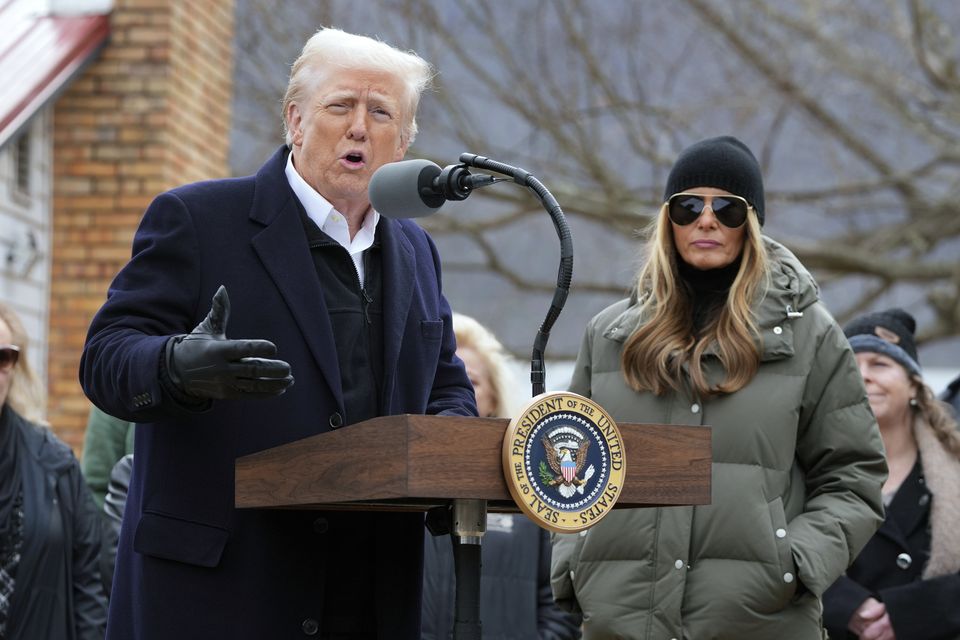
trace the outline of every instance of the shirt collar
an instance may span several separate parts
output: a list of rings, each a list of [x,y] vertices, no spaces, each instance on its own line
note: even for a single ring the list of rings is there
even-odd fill
[[[293,164],[293,155],[292,150],[288,155],[285,170],[285,175],[291,188],[303,206],[307,214],[316,224],[322,230],[326,224],[330,214],[334,209],[333,205],[303,179]],[[375,230],[380,218],[380,214],[371,208],[372,216],[368,213],[365,217],[355,239],[355,241],[362,235],[368,237],[371,244]]]

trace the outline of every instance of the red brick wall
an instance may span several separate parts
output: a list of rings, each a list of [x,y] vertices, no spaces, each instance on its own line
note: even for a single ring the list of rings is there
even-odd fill
[[[101,54],[57,101],[54,111],[54,192],[48,376],[50,422],[61,437],[79,452],[90,406],[79,386],[77,374],[81,349],[90,320],[103,301],[110,281],[129,256],[133,235],[145,208],[159,192],[185,182],[227,176],[232,80],[233,0],[117,0],[113,5],[111,40]]]

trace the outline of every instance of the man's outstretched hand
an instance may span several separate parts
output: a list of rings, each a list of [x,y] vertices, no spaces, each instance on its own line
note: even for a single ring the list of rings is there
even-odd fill
[[[288,362],[272,358],[277,354],[277,347],[268,340],[228,340],[225,334],[230,312],[229,298],[225,286],[220,286],[213,298],[211,309],[205,319],[189,334],[177,336],[167,341],[165,354],[167,370],[171,381],[180,392],[196,398],[217,399],[269,397],[281,394],[294,382]]]

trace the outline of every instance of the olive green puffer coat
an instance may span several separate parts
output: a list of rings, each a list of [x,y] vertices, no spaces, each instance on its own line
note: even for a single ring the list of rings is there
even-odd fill
[[[881,486],[887,474],[882,445],[853,354],[840,328],[818,300],[818,289],[811,276],[787,249],[765,237],[772,268],[771,286],[756,308],[762,339],[762,362],[755,378],[737,393],[703,398],[673,392],[661,397],[629,389],[620,371],[620,356],[625,340],[643,320],[635,300],[624,300],[599,313],[588,326],[570,389],[594,399],[618,421],[712,426],[712,498],[709,506],[616,510],[587,532],[555,536],[552,575],[555,596],[561,605],[583,613],[585,638],[714,639],[810,639],[822,637],[820,595],[841,575],[882,522]],[[709,381],[723,379],[714,355],[704,362]],[[644,451],[627,451],[627,467],[643,464]]]

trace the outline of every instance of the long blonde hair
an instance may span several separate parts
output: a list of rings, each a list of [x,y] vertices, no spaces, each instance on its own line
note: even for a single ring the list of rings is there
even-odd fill
[[[677,265],[677,251],[665,203],[647,233],[645,260],[635,282],[645,321],[627,340],[621,356],[621,368],[627,384],[636,391],[650,391],[657,395],[683,390],[683,367],[688,366],[691,390],[700,396],[734,392],[746,385],[756,374],[760,363],[759,333],[755,323],[753,306],[768,282],[769,262],[756,215],[748,215],[741,263],[723,307],[709,319],[700,336],[695,335],[692,297],[680,281]],[[712,387],[702,369],[702,357],[711,346],[715,349],[727,377]]]
[[[916,405],[914,409],[927,422],[942,445],[951,455],[960,460],[960,433],[957,422],[952,416],[949,407],[937,398],[933,390],[923,381],[922,377],[914,374],[910,378],[916,392]]]
[[[12,343],[20,348],[18,361],[11,373],[11,381],[6,403],[19,414],[26,419],[36,422],[40,422],[44,419],[45,405],[43,386],[30,365],[28,355],[29,338],[19,317],[10,306],[0,302],[0,321],[4,322],[10,330],[12,338]]]

